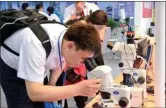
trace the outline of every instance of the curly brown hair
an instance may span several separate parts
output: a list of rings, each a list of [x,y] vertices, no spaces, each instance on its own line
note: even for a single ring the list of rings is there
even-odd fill
[[[77,22],[75,23],[69,27],[69,28],[65,34],[64,37],[65,40],[72,41],[76,44],[76,49],[79,50],[80,50],[80,49],[85,51],[85,50],[95,53],[95,55],[98,55],[101,51],[101,45],[99,35],[96,29],[90,24],[79,22]]]

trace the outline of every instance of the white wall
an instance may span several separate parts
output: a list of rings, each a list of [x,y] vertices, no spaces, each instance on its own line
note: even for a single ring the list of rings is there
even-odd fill
[[[156,72],[154,79],[155,77],[154,81],[155,79],[154,85],[155,83],[154,87],[155,89],[154,94],[155,98],[154,103],[155,101],[155,107],[162,107],[164,108],[165,106],[165,74],[164,76],[165,72],[165,45],[164,47],[165,39],[165,2],[156,2],[155,7],[155,37],[156,41],[155,56],[155,66],[154,64],[155,74]]]
[[[142,17],[143,11],[143,2],[135,2],[135,8],[134,12],[135,10],[134,15],[134,22],[135,26],[136,26],[140,27],[140,31],[144,32],[142,33],[147,33],[148,29],[150,26],[150,22],[152,22],[152,18],[144,18]]]

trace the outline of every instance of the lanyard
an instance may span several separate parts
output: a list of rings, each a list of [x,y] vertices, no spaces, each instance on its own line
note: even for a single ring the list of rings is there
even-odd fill
[[[61,72],[62,70],[62,60],[61,59],[63,58],[61,58],[60,45],[60,41],[59,43],[60,39],[60,38],[63,32],[62,32],[58,38],[58,52],[59,60],[61,68]]]
[[[65,32],[64,31],[66,31],[65,29],[63,32],[62,31],[59,37],[58,38],[58,52],[59,58],[61,69],[62,72],[62,61],[60,49],[60,37],[63,35],[61,34]],[[65,84],[66,76],[66,72],[64,72],[63,85]],[[62,105],[64,108],[64,102],[63,104],[64,100],[62,100]]]
[[[60,38],[62,35],[62,33],[64,33],[65,30],[66,31],[65,29],[63,32],[60,33],[60,36],[59,34],[57,45],[58,43],[58,53],[59,59],[61,70],[62,72],[62,61],[60,47]],[[53,102],[48,102],[51,104],[49,104],[51,108],[55,108],[55,106]],[[63,85],[66,78],[66,73],[65,73],[63,81]]]
[[[63,32],[62,31],[59,37],[58,38],[58,52],[59,58],[61,69],[62,72],[62,61],[60,49],[60,37],[63,35],[61,34],[65,32],[64,31],[66,31],[65,29]],[[66,79],[66,73],[64,71],[63,85]]]
[[[60,34],[58,38],[58,44],[57,42],[58,46],[58,52],[59,60],[61,68],[61,72],[62,70],[62,62],[61,53],[60,48],[61,50],[60,45],[60,37],[63,35],[61,34],[65,32],[64,31],[67,31],[65,30],[62,32]]]

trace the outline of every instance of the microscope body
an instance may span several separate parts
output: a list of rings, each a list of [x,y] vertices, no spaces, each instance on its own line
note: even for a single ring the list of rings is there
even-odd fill
[[[109,66],[105,65],[101,65],[103,66],[98,66],[87,74],[91,75],[89,76],[93,76],[93,77],[102,79],[102,85],[100,91],[100,92],[102,99],[102,107],[106,107],[111,108],[109,107],[114,107],[115,104],[122,106],[120,107],[125,107],[130,106],[130,88],[124,85],[119,85],[113,84],[113,80],[111,72],[112,70]]]
[[[117,51],[121,53],[121,58],[119,64],[120,69],[123,70],[131,70],[131,68],[133,68],[134,61],[136,58],[136,46],[133,44],[127,44],[123,42],[124,43],[116,42],[112,50],[115,51]],[[124,71],[124,73],[129,74],[129,72],[128,71]]]
[[[146,87],[146,70],[144,69],[133,69],[133,76],[135,80],[137,85],[138,85],[138,87],[143,89],[143,92],[145,98],[147,96]]]
[[[121,42],[116,42],[113,48],[113,51],[119,51],[121,54],[121,58],[119,64],[120,71],[123,73],[123,79],[122,84],[124,85],[128,85],[126,86],[132,87],[134,86],[134,82],[132,80],[132,75],[131,77],[133,67],[134,61],[136,58],[136,48],[137,46],[133,44],[126,44],[125,42],[119,43]]]
[[[143,91],[142,88],[137,88],[129,87],[125,85],[115,84],[113,84],[113,80],[111,72],[112,70],[109,66],[105,65],[101,65],[103,66],[98,66],[87,74],[91,74],[93,77],[102,79],[102,86],[100,90],[101,98],[102,98],[100,104],[101,102],[101,106],[105,108],[108,108],[117,106],[117,105],[124,108],[125,107],[131,107],[131,106],[135,107],[141,104],[143,100],[142,95],[143,94],[142,91]],[[142,76],[146,76],[143,72],[145,71],[141,70],[141,72],[135,70],[133,74],[135,80],[140,80],[138,79]],[[145,84],[146,84],[146,82],[142,83]],[[143,80],[139,81],[140,82]],[[137,100],[136,102],[134,101]]]
[[[130,103],[131,97],[130,88],[124,85],[119,85],[115,84],[110,87],[105,87],[101,88],[101,92],[102,101],[102,105],[104,108],[109,107],[107,108],[111,107],[115,107],[113,106],[117,105],[124,108],[125,107],[130,107]],[[105,98],[105,96],[102,96],[105,94],[102,94],[103,91],[108,96],[109,93],[110,97]]]
[[[143,106],[144,97],[143,90],[142,88],[129,87],[124,85],[120,85],[114,84],[110,87],[107,87],[101,88],[100,95],[101,93],[101,101],[99,102],[101,107],[104,108],[120,107],[124,108],[125,107],[137,107],[142,105]]]
[[[116,42],[113,48],[113,51],[117,51],[121,53],[121,59],[119,65],[120,69],[122,70],[131,70],[129,69],[133,68],[134,61],[136,58],[136,46],[133,44],[127,44],[123,42],[124,43]],[[126,75],[128,72],[126,71]]]

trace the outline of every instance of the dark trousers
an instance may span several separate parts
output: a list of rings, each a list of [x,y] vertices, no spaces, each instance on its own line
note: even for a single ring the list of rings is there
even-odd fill
[[[82,96],[75,96],[74,99],[76,103],[76,106],[79,108],[83,108],[87,105],[85,103],[88,99],[88,97]]]
[[[6,97],[7,104],[8,108],[44,108],[44,103],[42,102],[32,102],[29,98],[27,94],[26,85],[25,87],[25,82],[24,80],[17,77],[17,71],[11,68],[3,62],[3,61],[0,57],[0,79],[1,77],[0,81],[2,88]]]

